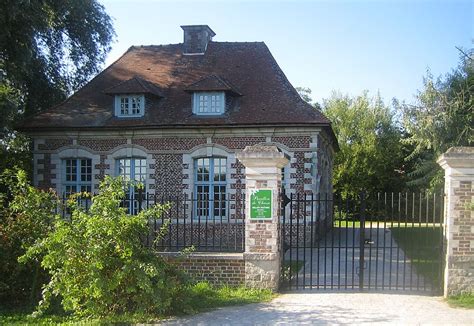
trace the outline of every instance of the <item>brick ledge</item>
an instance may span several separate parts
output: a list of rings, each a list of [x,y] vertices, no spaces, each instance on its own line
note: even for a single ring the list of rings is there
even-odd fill
[[[183,255],[179,252],[160,252],[157,254],[167,257],[173,257],[177,258],[179,257],[185,259],[193,258],[200,259],[204,259],[227,260],[244,260],[244,253],[229,253],[215,252],[217,253],[211,252],[195,252],[187,255]]]

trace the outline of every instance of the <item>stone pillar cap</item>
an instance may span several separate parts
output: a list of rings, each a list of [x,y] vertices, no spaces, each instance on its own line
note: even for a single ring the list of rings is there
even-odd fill
[[[276,146],[272,145],[255,145],[251,146],[246,146],[242,152],[237,153],[236,157],[240,161],[247,167],[257,167],[255,166],[264,167],[276,167],[281,168],[285,166],[289,161],[289,157],[279,150]]]
[[[437,162],[443,169],[452,168],[474,168],[474,147],[451,147],[443,154],[438,158]]]

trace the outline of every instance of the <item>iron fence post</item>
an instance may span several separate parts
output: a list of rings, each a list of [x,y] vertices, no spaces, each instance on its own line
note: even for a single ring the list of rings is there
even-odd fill
[[[360,221],[360,242],[359,247],[360,245],[359,267],[359,287],[360,291],[362,291],[364,286],[364,269],[365,261],[364,263],[365,256],[364,258],[365,236],[365,193],[361,191],[360,198],[361,202]]]

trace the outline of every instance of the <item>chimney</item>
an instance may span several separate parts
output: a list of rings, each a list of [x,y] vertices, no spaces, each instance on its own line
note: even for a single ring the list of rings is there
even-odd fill
[[[216,35],[208,25],[185,25],[180,27],[184,30],[184,54],[204,54],[207,48],[208,43],[212,40],[212,37]]]

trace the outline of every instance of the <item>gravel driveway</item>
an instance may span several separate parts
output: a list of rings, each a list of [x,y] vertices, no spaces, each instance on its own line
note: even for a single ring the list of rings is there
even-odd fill
[[[337,293],[305,292],[284,294],[268,303],[223,308],[189,317],[164,321],[162,325],[271,325],[320,324],[352,324],[430,325],[474,325],[474,310],[456,309],[450,307],[439,297],[412,295],[365,293]]]

